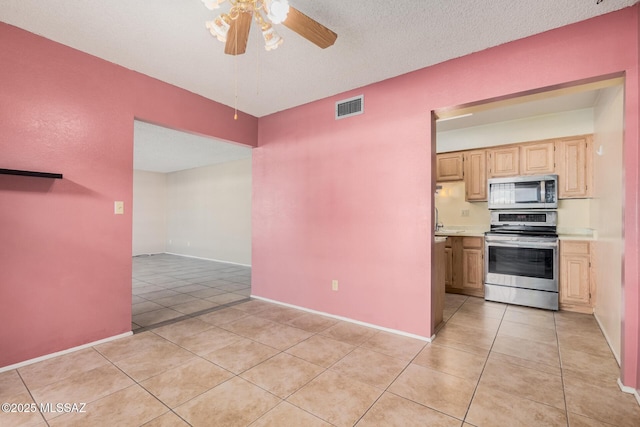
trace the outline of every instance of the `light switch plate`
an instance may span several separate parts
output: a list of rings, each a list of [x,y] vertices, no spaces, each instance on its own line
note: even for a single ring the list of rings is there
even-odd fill
[[[115,201],[114,204],[114,214],[119,215],[125,214],[124,213],[124,202],[122,201]]]

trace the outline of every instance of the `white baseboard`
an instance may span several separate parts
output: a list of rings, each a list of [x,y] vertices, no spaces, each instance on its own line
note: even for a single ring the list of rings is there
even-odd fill
[[[622,383],[619,377],[617,381],[619,387],[623,392],[628,393],[634,395],[635,398],[638,404],[639,406],[640,404],[640,396],[639,391],[631,387],[626,386],[622,384]]]
[[[328,317],[376,329],[407,337],[416,339],[427,342],[431,342],[435,338],[435,334],[431,337],[426,337],[397,330],[376,325],[328,313],[322,312],[307,308],[286,303],[258,296],[251,295],[252,298],[296,309],[303,311]]]
[[[604,327],[603,326],[595,311],[594,311],[593,315],[608,345],[616,360],[619,367],[621,366],[621,361],[620,357],[614,349]]]
[[[112,341],[129,336],[130,336],[134,333],[130,331],[125,333],[110,337],[60,351],[35,358],[4,367],[0,367],[0,373],[11,370],[16,369],[35,363],[77,351],[108,342]]]
[[[241,266],[246,267],[251,267],[251,264],[246,264],[228,261],[229,260],[224,260],[208,258],[201,257],[183,254],[168,252],[164,252],[164,254],[168,254],[173,255],[189,258],[211,261],[229,264]]]

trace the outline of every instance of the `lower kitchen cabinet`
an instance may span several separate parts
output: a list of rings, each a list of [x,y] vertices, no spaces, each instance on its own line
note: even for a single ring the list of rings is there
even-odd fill
[[[432,284],[431,293],[431,321],[432,326],[431,335],[434,335],[443,320],[445,293],[445,241],[440,242],[438,240],[434,245],[435,279]]]
[[[593,313],[593,297],[595,293],[592,270],[591,255],[591,243],[588,241],[582,241],[560,240],[560,247],[559,284],[559,301],[561,310],[589,313]]]
[[[463,294],[473,296],[484,297],[484,237],[456,237],[447,237],[445,252],[445,288],[446,292]]]

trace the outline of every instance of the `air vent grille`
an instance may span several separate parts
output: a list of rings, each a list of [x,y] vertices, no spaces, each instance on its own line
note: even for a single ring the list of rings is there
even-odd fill
[[[356,115],[363,114],[364,110],[364,94],[356,97],[336,102],[335,116],[336,120]]]

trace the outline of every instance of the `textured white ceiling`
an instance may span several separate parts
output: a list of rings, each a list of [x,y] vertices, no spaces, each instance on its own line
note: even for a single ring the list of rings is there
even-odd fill
[[[0,20],[191,91],[230,106],[234,105],[234,81],[238,79],[238,109],[258,117],[283,110],[507,42],[629,6],[639,0],[586,0],[391,0],[290,0],[290,4],[337,33],[338,38],[334,46],[322,50],[281,25],[275,26],[286,41],[276,51],[265,52],[259,32],[252,27],[247,53],[236,58],[223,53],[224,46],[209,34],[203,23],[221,11],[208,11],[200,0],[1,0],[0,5]],[[229,6],[226,2],[221,10],[227,10]]]
[[[134,169],[153,172],[167,173],[247,158],[251,156],[251,147],[233,144],[170,129],[135,120],[134,125]]]
[[[585,91],[564,95],[560,95],[522,103],[515,103],[504,106],[494,107],[474,113],[470,116],[461,116],[452,120],[437,121],[437,132],[443,132],[452,130],[520,119],[530,117],[576,110],[593,107],[597,100],[599,94],[599,90],[585,90]]]
[[[276,51],[265,52],[260,34],[252,27],[246,54],[236,57],[223,54],[224,45],[210,35],[203,23],[230,7],[226,2],[219,11],[210,11],[198,0],[0,0],[0,20],[77,49],[169,83],[229,106],[234,106],[234,84],[238,82],[238,109],[258,117],[280,111],[504,43],[633,5],[637,0],[580,0],[393,0],[289,0],[290,4],[337,33],[338,38],[334,46],[322,50],[281,25],[275,27],[286,41]],[[136,169],[166,172],[231,160],[250,154],[249,149],[136,121],[134,159]],[[567,97],[561,110],[558,98],[550,103],[491,111],[439,124],[438,130],[448,130],[538,114],[590,106],[588,98]]]

